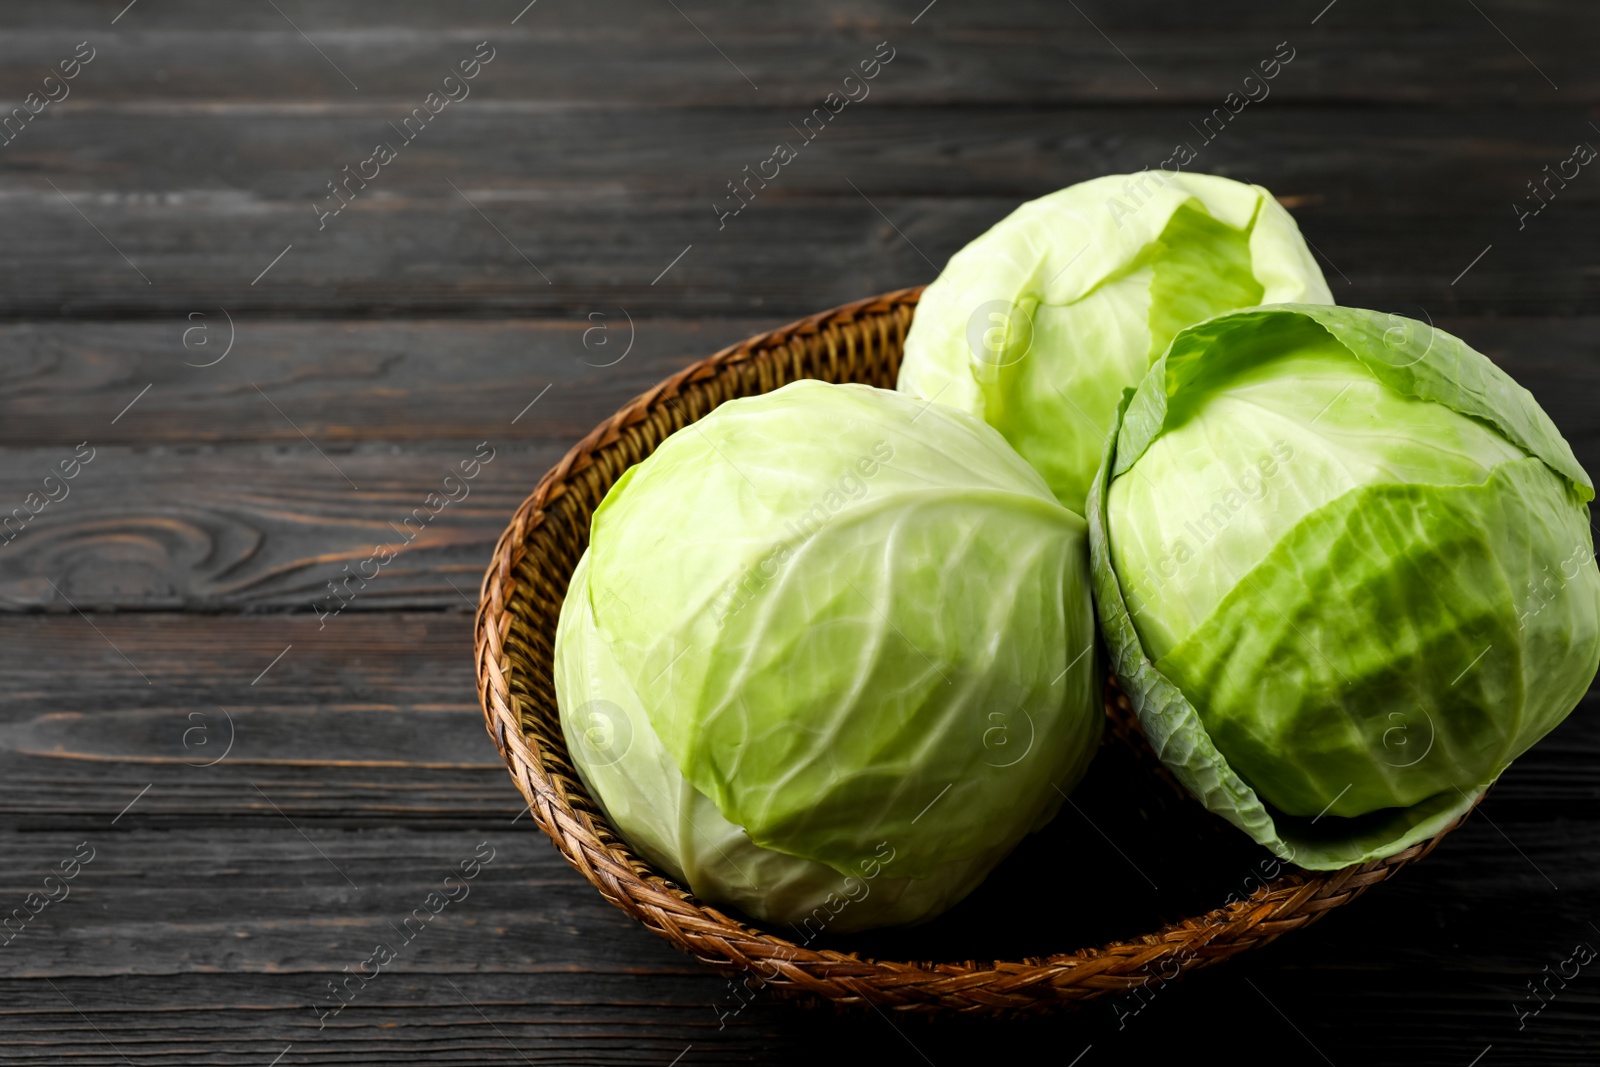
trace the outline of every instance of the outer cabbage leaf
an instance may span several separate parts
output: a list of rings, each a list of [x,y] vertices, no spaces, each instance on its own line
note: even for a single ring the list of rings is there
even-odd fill
[[[1234,313],[1185,331],[1123,406],[1090,500],[1090,536],[1097,604],[1112,660],[1162,761],[1203,803],[1279,854],[1311,868],[1334,868],[1392,854],[1435,833],[1466,810],[1506,765],[1571,711],[1600,665],[1600,582],[1584,505],[1593,495],[1588,479],[1542,409],[1494,365],[1456,339],[1418,323],[1356,310],[1307,306]],[[1328,422],[1392,450],[1378,471],[1350,461],[1351,479],[1316,494],[1286,492],[1276,503],[1287,513],[1231,575],[1235,584],[1197,621],[1153,625],[1174,602],[1122,566],[1122,532],[1146,524],[1154,497],[1205,457],[1219,467],[1242,466],[1258,445],[1236,411],[1199,438],[1191,433],[1219,395],[1232,400],[1274,374],[1305,370],[1293,357],[1268,360],[1274,350],[1317,349],[1321,329],[1363,369],[1346,384],[1360,389],[1363,376],[1394,392],[1384,414],[1361,402],[1331,405],[1294,440],[1296,457],[1326,458]],[[1425,433],[1396,429],[1394,404],[1447,408],[1457,421],[1429,453]],[[1285,464],[1280,487],[1314,486],[1327,476]],[[1247,516],[1221,532],[1248,540],[1253,521]],[[1499,433],[1513,450],[1484,443],[1485,432]],[[1273,404],[1257,404],[1250,417],[1273,418]],[[1229,426],[1239,427],[1238,447],[1230,450]],[[1360,451],[1343,443],[1346,462]],[[1157,494],[1137,488],[1148,477]]]
[[[908,909],[929,914],[963,894],[1025,833],[1049,819],[1090,758],[1101,729],[1084,526],[990,427],[965,416],[888,391],[803,381],[764,396],[730,402],[673,436],[619,481],[596,512],[584,576],[596,638],[610,658],[587,676],[619,707],[638,706],[681,780],[759,849],[852,876],[886,847],[895,855],[888,874],[933,883],[908,889]],[[677,866],[698,894],[768,916],[784,899],[760,906],[743,886],[768,883],[680,858]],[[683,855],[690,837],[669,838],[639,830],[640,851]],[[557,659],[578,657],[580,628],[563,615]],[[601,697],[561,691],[562,708]],[[660,767],[639,772],[659,781]]]

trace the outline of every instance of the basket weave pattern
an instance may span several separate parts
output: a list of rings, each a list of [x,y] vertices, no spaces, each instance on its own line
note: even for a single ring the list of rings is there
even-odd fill
[[[565,857],[605,898],[657,934],[725,975],[752,976],[781,994],[913,1011],[993,1015],[1025,1014],[1136,988],[1155,978],[1210,965],[1308,924],[1430,851],[1438,837],[1389,858],[1333,872],[1288,872],[1240,902],[1177,922],[1134,939],[1019,961],[897,962],[802,946],[705,906],[631,853],[609,825],[575,773],[561,731],[551,673],[556,622],[571,573],[586,545],[591,515],[613,483],[666,437],[729,399],[763,393],[803,377],[892,387],[920,287],[846,305],[732,346],[683,370],[631,402],[585,437],[542,479],[501,536],[482,586],[476,624],[477,683],[487,728],[536,821]],[[1124,696],[1107,691],[1112,738],[1148,753]]]

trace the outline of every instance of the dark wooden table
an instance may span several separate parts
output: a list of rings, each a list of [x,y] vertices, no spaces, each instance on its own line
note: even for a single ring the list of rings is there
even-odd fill
[[[0,100],[17,107],[0,148],[0,512],[42,508],[0,534],[0,912],[51,899],[0,946],[0,1061],[24,1063],[752,1063],[1185,1062],[1592,1064],[1600,1060],[1600,961],[1535,1000],[1528,990],[1600,937],[1600,706],[1595,694],[1506,776],[1477,814],[1427,860],[1314,928],[1155,994],[1140,1012],[1103,1003],[1048,1021],[998,1026],[797,1010],[762,998],[728,1019],[728,986],[606,905],[531,825],[481,725],[471,670],[471,609],[491,545],[516,503],[582,432],[657,379],[734,340],[828,306],[931,278],[947,256],[1021,201],[1085,178],[1160,164],[1180,141],[1199,149],[1194,167],[1266,184],[1292,206],[1340,301],[1429,318],[1486,352],[1537,394],[1590,470],[1599,470],[1600,174],[1585,166],[1535,216],[1528,186],[1600,136],[1600,9],[1552,0],[1208,2],[877,0],[359,3],[63,0],[0,4]],[[726,185],[760,163],[883,41],[894,58],[737,217]],[[464,862],[493,853],[463,898],[443,909],[336,1015],[330,991]],[[1016,910],[1083,906],[1125,861],[1093,838],[1015,903]],[[488,449],[493,462],[409,541],[396,529],[459,462]],[[1197,129],[1257,65],[1288,48],[1294,58],[1209,144]],[[387,543],[404,549],[353,597],[329,588]],[[477,54],[476,78],[445,80]],[[45,479],[77,454],[72,481]]]

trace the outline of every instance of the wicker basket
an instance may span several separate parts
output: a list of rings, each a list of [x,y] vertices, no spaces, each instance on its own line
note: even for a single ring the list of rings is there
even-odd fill
[[[1316,920],[1431,850],[1438,837],[1385,860],[1330,872],[1307,873],[1285,867],[1225,904],[1219,880],[1186,911],[1152,905],[1125,933],[1092,947],[1071,948],[1087,939],[1081,925],[1044,931],[1029,918],[1017,958],[906,963],[863,945],[920,957],[947,945],[935,923],[900,935],[820,948],[798,943],[706,906],[633,855],[605,820],[574,772],[561,731],[552,679],[552,656],[557,617],[570,576],[587,542],[591,514],[613,482],[670,434],[729,399],[767,392],[801,377],[893,387],[903,344],[921,288],[902,290],[828,311],[730,347],[687,368],[631,402],[584,438],[543,478],[501,536],[483,584],[476,624],[476,679],[487,726],[534,818],[569,862],[611,902],[654,932],[717,970],[774,993],[912,1011],[992,1015],[1024,1014],[1121,993],[1223,960]],[[1184,840],[1202,840],[1202,855],[1238,855],[1244,838],[1184,797],[1144,744],[1124,697],[1108,684],[1107,709],[1111,727],[1096,766],[1123,761],[1107,778],[1139,783],[1140,795],[1111,807],[1136,811],[1142,825],[1175,825]],[[1052,854],[1034,847],[1021,876],[1030,887],[1021,911],[1071,910],[1051,898],[1062,879],[1041,875],[1036,868]],[[1010,901],[982,903],[984,888],[952,912],[987,907],[987,923],[1011,909]],[[1095,875],[1079,912],[1098,911],[1111,896]],[[1092,776],[1074,794],[1072,808],[1112,843],[1077,802],[1097,787]],[[1186,868],[1176,882],[1206,883]]]

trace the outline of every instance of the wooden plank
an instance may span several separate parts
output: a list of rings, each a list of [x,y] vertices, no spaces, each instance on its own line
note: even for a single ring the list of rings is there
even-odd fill
[[[0,351],[6,352],[5,387],[0,390],[0,446],[76,445],[88,435],[96,445],[272,442],[304,447],[301,430],[324,447],[370,441],[459,441],[470,447],[490,433],[496,440],[570,445],[630,400],[683,367],[737,341],[782,324],[777,318],[635,319],[615,305],[587,316],[555,320],[288,321],[228,318],[219,309],[175,321],[0,323]],[[134,406],[116,417],[148,385]]]
[[[1584,169],[1569,163],[1567,187],[1550,175],[1580,141],[1600,141],[1580,110],[1475,113],[1470,121],[1417,108],[1297,107],[1272,98],[1220,124],[1203,104],[1127,109],[1093,106],[897,106],[870,98],[820,122],[807,107],[656,109],[647,102],[604,110],[574,105],[465,104],[437,116],[408,143],[396,128],[405,108],[364,99],[274,111],[269,106],[158,111],[118,101],[80,108],[34,126],[0,152],[12,175],[0,207],[19,218],[39,211],[48,199],[76,218],[51,181],[103,227],[137,210],[159,225],[198,215],[301,215],[285,233],[387,237],[406,213],[446,201],[460,224],[495,234],[449,184],[467,193],[507,233],[541,252],[531,235],[583,210],[628,211],[689,200],[719,233],[714,203],[731,212],[754,200],[720,232],[738,235],[781,200],[856,198],[845,177],[871,197],[1024,199],[1103,174],[1158,168],[1181,142],[1196,152],[1187,170],[1213,171],[1265,184],[1295,205],[1345,213],[1485,211],[1516,229],[1513,200],[1538,208],[1525,182],[1550,178],[1548,213],[1528,220],[1527,241],[1541,237],[1573,202],[1595,203]],[[381,140],[397,155],[364,184],[351,174]],[[349,179],[344,214],[330,216],[321,232],[313,203],[330,212],[341,206],[328,184]],[[752,177],[781,141],[793,147],[796,159]],[[1386,158],[1381,180],[1357,145]],[[533,230],[513,229],[519,209],[541,224]]]
[[[1097,1005],[1053,1019],[995,1025],[953,1020],[932,1024],[913,1018],[794,1009],[759,998],[719,1031],[712,1001],[726,986],[717,980],[605,980],[577,974],[545,982],[533,977],[395,975],[368,1005],[356,1001],[319,1033],[299,975],[55,979],[59,994],[41,982],[5,982],[7,1034],[0,1038],[0,1063],[108,1065],[154,1062],[269,1064],[288,1047],[282,1065],[418,1062],[496,1064],[638,1064],[759,1063],[801,1067],[821,1061],[849,1064],[986,1062],[1000,1049],[1019,1058],[1047,1043],[1061,1064],[1091,1048],[1082,1063],[1110,1054],[1134,1062],[1222,1058],[1237,1053],[1243,1031],[1255,1047],[1319,1063],[1318,1049],[1334,1063],[1469,1063],[1492,1042],[1496,1048],[1481,1063],[1591,1064],[1593,993],[1575,984],[1518,1034],[1510,1005],[1515,993],[1509,977],[1494,991],[1465,988],[1455,973],[1424,965],[1392,975],[1289,967],[1279,949],[1268,949],[1281,962],[1234,962],[1165,989],[1120,1031],[1109,1006]],[[1419,982],[1451,990],[1455,999],[1419,991]]]
[[[131,974],[304,973],[303,991],[309,1000],[321,1000],[327,989],[317,974],[355,967],[385,941],[398,957],[396,969],[428,974],[518,973],[553,978],[574,966],[579,935],[583,970],[598,976],[695,975],[698,966],[637,926],[572,871],[525,820],[519,831],[509,821],[420,833],[393,825],[361,832],[325,830],[297,819],[304,836],[279,815],[255,825],[189,829],[179,836],[148,829],[126,831],[132,812],[118,829],[104,824],[75,834],[8,834],[8,851],[19,862],[2,887],[9,911],[54,872],[51,888],[58,901],[43,906],[0,951],[6,978],[101,977]],[[61,888],[61,871],[75,859],[78,873]]]
[[[639,0],[615,1],[601,20],[576,0],[543,0],[527,12],[511,1],[452,5],[351,3],[218,13],[198,0],[140,5],[113,22],[115,4],[79,1],[19,14],[0,49],[0,97],[21,99],[79,40],[91,39],[98,53],[79,88],[86,97],[214,103],[334,99],[357,95],[409,100],[431,87],[421,71],[444,72],[486,38],[506,57],[480,88],[486,98],[538,98],[610,103],[647,99],[669,105],[800,103],[819,98],[886,38],[907,58],[894,72],[896,99],[923,103],[1208,101],[1220,97],[1286,39],[1297,51],[1298,77],[1281,88],[1287,98],[1371,103],[1511,101],[1529,106],[1593,103],[1600,85],[1579,44],[1594,37],[1600,23],[1588,8],[1530,2],[1493,4],[1494,23],[1454,4],[1392,5],[1370,0],[1346,0],[1312,24],[1316,9],[1233,0],[1192,10],[1156,3],[960,5],[813,0],[774,7],[670,6]],[[1495,30],[1506,26],[1515,46]]]
[[[390,826],[471,821],[507,825],[522,805],[482,725],[472,674],[470,614],[461,613],[345,613],[321,629],[312,615],[224,616],[128,614],[13,617],[0,626],[0,669],[13,687],[0,715],[0,808],[13,828],[102,827],[138,797],[120,827],[245,819],[281,826],[284,815],[312,824],[341,819]]]
[[[226,446],[213,452],[100,447],[57,503],[47,503],[0,551],[0,605],[8,610],[142,608],[314,610],[356,612],[409,607],[467,610],[494,544],[516,506],[566,450],[565,443],[517,444],[506,439],[511,416],[537,393],[508,398],[499,426],[485,425],[488,462],[471,481],[461,479],[460,464],[477,462],[477,444],[335,446],[289,445]],[[70,449],[11,450],[5,458],[3,499],[28,516],[30,493],[50,491],[43,479],[75,453]],[[327,583],[355,576],[335,594]]]
[[[357,115],[68,114],[31,130],[4,160],[17,176],[0,198],[0,220],[14,253],[0,264],[0,318],[158,316],[181,331],[189,313],[435,316],[583,316],[624,306],[636,317],[726,315],[796,317],[872,293],[932,279],[947,257],[1024,200],[1097,175],[1159,165],[1182,139],[1203,147],[1196,167],[1263,183],[1295,204],[1305,233],[1327,257],[1338,297],[1356,305],[1421,304],[1449,314],[1566,314],[1597,309],[1591,255],[1581,236],[1596,227],[1596,200],[1580,176],[1520,228],[1513,205],[1582,138],[1597,138],[1579,114],[1498,115],[1471,124],[1421,111],[1276,107],[1269,101],[1205,145],[1192,126],[1206,117],[1200,109],[910,109],[862,106],[822,134],[736,217],[728,183],[770,156],[801,115],[781,109],[614,113],[570,108],[536,116],[484,107],[445,114],[374,179],[337,217],[327,184],[393,134],[382,106]],[[1379,182],[1366,155],[1335,146],[1367,144],[1387,161]]]
[[[298,428],[322,446],[415,440],[477,442],[549,385],[551,391],[504,433],[508,440],[563,446],[574,442],[632,398],[694,360],[786,321],[772,318],[630,319],[619,306],[586,317],[558,320],[236,320],[231,324],[217,311],[175,321],[39,322],[0,324],[0,351],[6,352],[5,388],[0,390],[0,447],[56,446],[68,452],[88,435],[96,446],[265,442],[304,447]],[[1386,307],[1463,337],[1533,392],[1590,468],[1600,468],[1600,413],[1588,400],[1600,387],[1600,318],[1584,316],[1533,318],[1463,317],[1393,301]],[[147,384],[151,387],[116,423],[110,423]],[[10,487],[0,479],[0,492],[25,493],[22,480]],[[190,461],[214,463],[214,452]],[[236,349],[223,357],[231,334]]]

